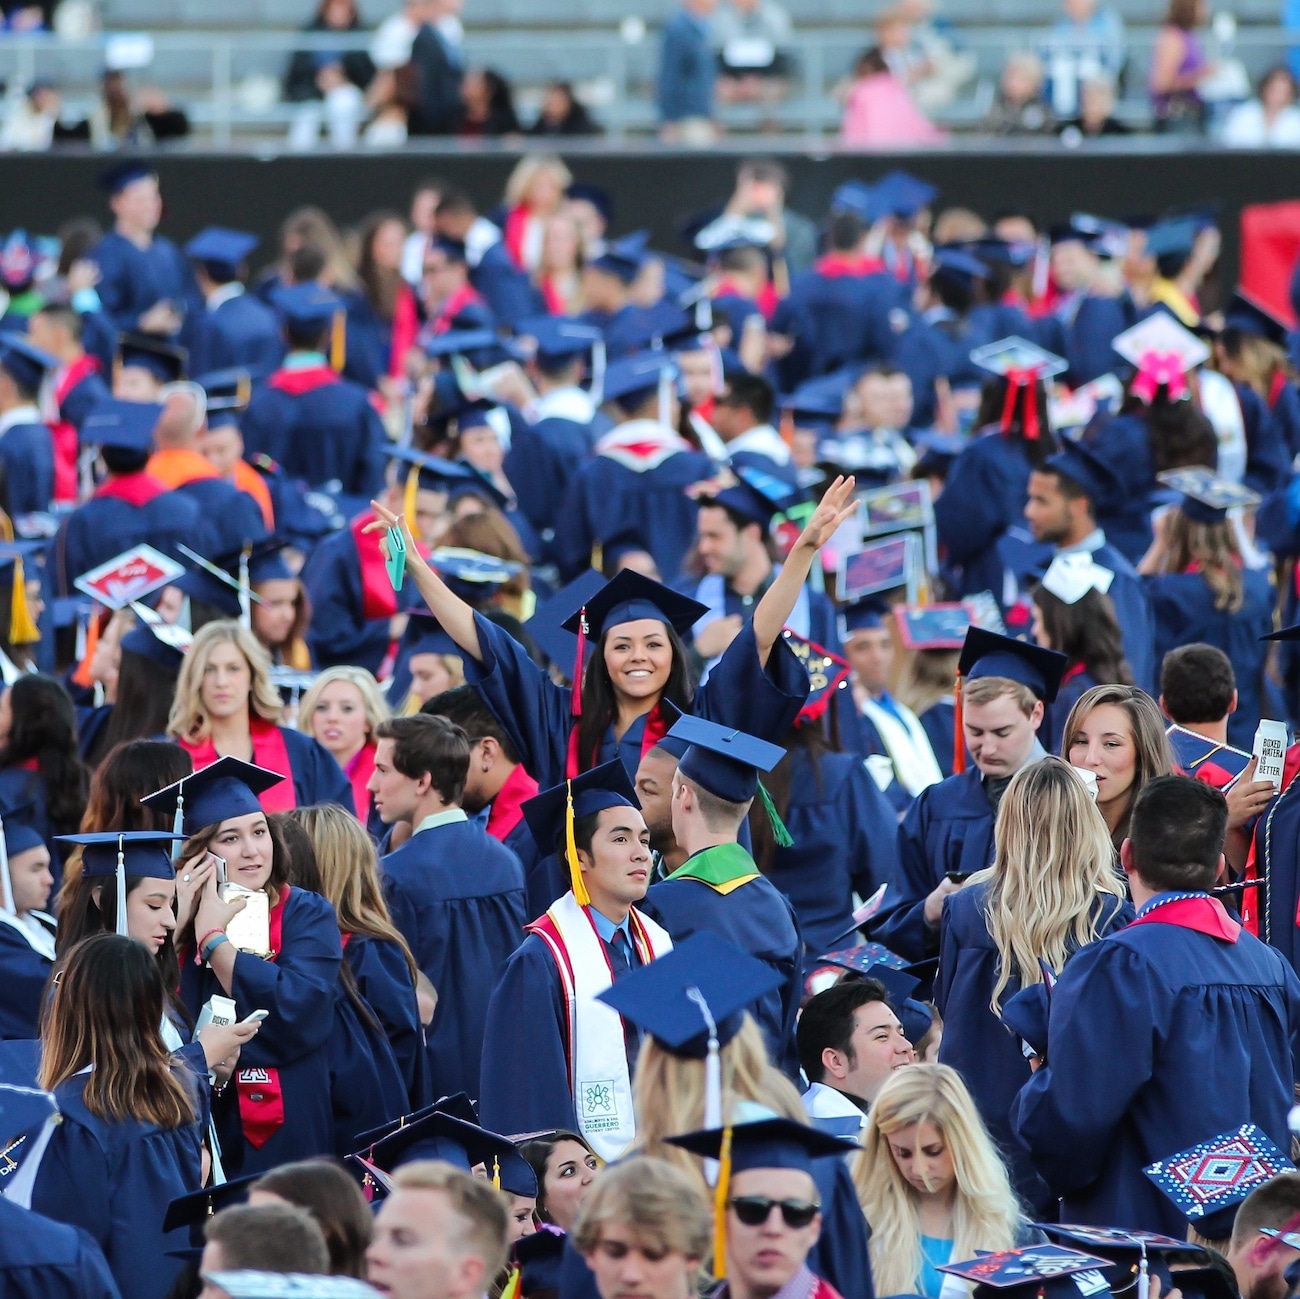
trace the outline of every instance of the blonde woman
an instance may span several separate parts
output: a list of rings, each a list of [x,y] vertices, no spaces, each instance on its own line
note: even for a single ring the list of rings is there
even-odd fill
[[[972,876],[967,886],[946,900],[941,922],[941,956],[934,997],[945,1024],[938,1060],[960,1071],[987,1126],[1004,1150],[1012,1152],[1012,1172],[1021,1198],[1036,1209],[1046,1209],[1050,1195],[1010,1136],[1009,1114],[1013,1098],[1031,1073],[1017,1039],[999,1022],[1000,1009],[1019,988],[1043,981],[1041,961],[1057,974],[1073,952],[1133,918],[1106,825],[1081,778],[1061,758],[1048,757],[1019,771],[1002,798],[995,827],[994,865]]]
[[[503,227],[504,244],[516,267],[531,272],[537,271],[541,261],[546,222],[559,211],[573,178],[567,167],[558,156],[551,154],[525,154],[507,180],[504,199],[507,212]]]
[[[941,1064],[919,1065],[895,1072],[872,1104],[863,1133],[863,1149],[853,1162],[853,1178],[864,1213],[871,1224],[870,1255],[873,1282],[878,1296],[913,1295],[939,1299],[945,1275],[937,1267],[974,1257],[978,1251],[999,1251],[1041,1239],[1028,1225],[1010,1185],[1009,1177],[958,1071]]]
[[[355,981],[356,989],[384,1031],[406,1085],[412,1111],[432,1101],[430,1075],[416,993],[418,970],[406,941],[391,919],[380,882],[377,853],[373,841],[358,820],[336,805],[297,808],[287,816],[303,828],[312,843],[323,896],[333,905],[342,937],[345,965]]]
[[[298,729],[310,736],[328,751],[348,779],[357,815],[362,824],[368,824],[371,816],[371,796],[367,786],[374,769],[375,730],[389,715],[388,707],[375,679],[365,668],[341,665],[322,672],[304,694],[298,711]]]
[[[328,751],[309,736],[279,725],[282,711],[281,697],[271,681],[269,654],[252,633],[233,620],[217,620],[202,627],[184,658],[167,732],[189,753],[196,772],[224,756],[231,756],[288,777],[262,794],[262,806],[266,812],[286,811],[296,806],[335,801],[351,812],[355,807],[346,775]]]

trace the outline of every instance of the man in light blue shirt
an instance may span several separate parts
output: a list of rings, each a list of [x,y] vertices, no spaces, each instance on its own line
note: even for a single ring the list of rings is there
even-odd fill
[[[682,0],[681,5],[665,24],[662,34],[657,99],[661,123],[661,138],[671,142],[689,142],[711,132],[714,114],[713,101],[717,68],[710,21],[718,0]]]

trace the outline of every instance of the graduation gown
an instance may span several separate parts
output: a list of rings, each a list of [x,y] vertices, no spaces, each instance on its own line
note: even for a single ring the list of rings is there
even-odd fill
[[[486,812],[484,827],[489,835],[514,853],[521,863],[525,882],[525,914],[529,923],[543,914],[569,888],[567,867],[560,868],[553,853],[544,852],[534,840],[523,815],[521,804],[537,794],[539,785],[521,764],[516,766],[492,802],[476,819],[482,820]]]
[[[389,614],[367,618],[366,580],[354,530],[350,525],[321,540],[311,551],[302,571],[302,580],[314,612],[307,636],[314,662],[322,669],[343,665],[357,665],[377,675],[390,646]],[[395,612],[399,603],[389,587],[386,593]]]
[[[49,511],[53,497],[55,470],[53,438],[49,427],[40,420],[37,408],[32,406],[9,412],[12,423],[0,417],[0,472],[3,476],[5,506],[10,516]]]
[[[1080,441],[1119,478],[1121,493],[1116,501],[1097,508],[1096,521],[1110,543],[1132,564],[1139,563],[1153,540],[1150,518],[1153,507],[1151,498],[1157,486],[1147,423],[1142,415],[1135,413],[1116,416],[1086,430]]]
[[[950,696],[938,701],[919,715],[918,720],[930,741],[932,751],[945,779],[953,774],[955,747],[955,700]]]
[[[1065,379],[1071,387],[1081,386],[1117,369],[1122,363],[1110,344],[1114,338],[1132,324],[1121,299],[1089,294],[1071,295],[1054,316],[1035,321],[1038,340],[1042,346],[1062,356],[1070,364]]]
[[[209,477],[196,478],[179,485],[173,490],[195,502],[211,529],[213,545],[219,555],[241,551],[247,543],[260,540],[268,535],[262,511],[256,500],[231,482],[214,475]]]
[[[665,880],[650,887],[641,909],[665,928],[677,945],[701,930],[724,937],[777,972],[784,983],[758,1000],[750,1009],[764,1035],[771,1060],[792,1078],[799,1076],[794,1036],[802,989],[803,942],[791,903],[758,869],[751,856],[735,843],[719,845],[693,854]]]
[[[1263,673],[1269,645],[1258,638],[1273,631],[1274,590],[1266,571],[1245,568],[1242,572],[1243,606],[1235,614],[1215,609],[1214,593],[1200,573],[1152,575],[1144,578],[1153,613],[1156,663],[1172,648],[1195,642],[1211,644],[1226,653],[1233,666],[1238,692],[1238,709],[1228,717],[1228,743],[1251,752],[1263,702]]]
[[[555,528],[568,487],[581,466],[592,456],[597,434],[606,430],[593,422],[595,415],[589,394],[577,389],[555,389],[541,397],[518,427],[512,427],[511,444],[505,455],[504,470],[516,493],[519,509],[543,539]]]
[[[887,359],[892,352],[896,335],[891,324],[907,309],[908,289],[868,259],[832,253],[822,258],[813,269],[793,276],[788,296],[779,304],[772,323],[772,331],[796,338],[796,349],[806,352],[807,360],[797,376],[798,380],[831,373],[850,363]]]
[[[215,308],[207,308],[198,319],[191,344],[188,368],[191,374],[200,376],[230,368],[244,368],[259,377],[268,375],[278,368],[284,356],[285,349],[278,315],[255,295],[241,290],[222,299]]]
[[[39,1024],[43,994],[54,962],[40,952],[25,935],[25,926],[13,916],[0,912],[0,1039],[34,1039],[40,1037]],[[29,917],[28,924],[42,923]],[[52,922],[47,932],[52,936]]]
[[[1295,970],[1300,973],[1300,827],[1300,782],[1290,777],[1293,763],[1300,754],[1300,745],[1288,750],[1283,792],[1256,821],[1253,833],[1253,864],[1248,861],[1246,875],[1261,880],[1257,890],[1246,890],[1246,900],[1252,891],[1258,894],[1253,902],[1243,900],[1243,913],[1251,918],[1251,927],[1261,940],[1278,950]]]
[[[1011,1125],[1040,1173],[1062,1199],[1063,1221],[1186,1235],[1187,1219],[1142,1171],[1145,1166],[1250,1122],[1282,1149],[1290,1148],[1287,1115],[1293,1101],[1293,1047],[1300,1028],[1300,982],[1281,956],[1243,930],[1235,942],[1173,923],[1146,923],[1140,920],[1081,950],[1069,963],[1051,993],[1046,1064],[1027,1081],[1012,1104]]]
[[[201,1188],[201,1127],[196,1121],[170,1131],[137,1120],[111,1121],[91,1113],[82,1098],[86,1077],[79,1074],[54,1090],[63,1119],[54,1128],[37,1172],[31,1202],[32,1211],[85,1231],[102,1252],[122,1294],[137,1299],[163,1299],[182,1263],[165,1252],[189,1246],[188,1230],[182,1227],[164,1234],[160,1227],[170,1200]]]
[[[148,248],[143,249],[115,231],[111,231],[91,250],[90,257],[100,268],[100,279],[95,288],[104,311],[118,331],[137,329],[140,316],[161,301],[169,301],[182,316],[201,313],[203,306],[189,263],[174,243],[162,236],[154,235]]]
[[[898,829],[897,861],[883,909],[871,929],[873,938],[909,961],[919,961],[938,954],[940,930],[925,923],[924,901],[950,871],[970,874],[992,864],[994,816],[979,769],[972,764],[967,770],[926,789],[914,800]]]
[[[987,926],[986,907],[990,886],[976,883],[946,899],[942,917],[939,967],[934,989],[934,1002],[945,1023],[938,1060],[960,1071],[988,1129],[1006,1159],[1016,1192],[1038,1215],[1051,1210],[1052,1195],[1013,1136],[1008,1115],[1017,1092],[1032,1075],[1018,1039],[994,1015],[990,1004],[999,971],[999,955]],[[1130,904],[1109,895],[1097,898],[1098,931],[1101,936],[1128,923],[1134,914]],[[1002,994],[1002,1005],[1021,988],[1020,978],[1014,974]]]
[[[356,982],[357,989],[381,1025],[399,1068],[409,1100],[408,1113],[423,1107],[436,1098],[432,1095],[424,1028],[420,1019],[415,987],[403,953],[395,942],[352,933],[344,942],[344,956]]]
[[[122,1299],[118,1287],[99,1247],[82,1231],[42,1216],[0,1197],[0,1292],[8,1299]]]
[[[331,1110],[329,1045],[334,1026],[336,989],[342,950],[334,909],[324,897],[304,889],[285,887],[272,914],[272,938],[274,943],[277,910],[280,914],[280,943],[274,961],[241,951],[236,957],[231,992],[239,1020],[260,1008],[270,1012],[257,1036],[242,1048],[236,1081],[213,1108],[227,1174],[261,1172],[283,1163],[335,1152],[334,1117]],[[209,966],[195,966],[191,957],[182,961],[181,994],[190,1014],[195,1017],[212,994],[226,995]],[[246,1134],[244,1114],[254,1127],[263,1122],[273,1129],[256,1145]],[[275,1114],[277,1087],[281,1114]],[[256,1094],[268,1099],[259,1105]]]
[[[382,1126],[412,1111],[406,1084],[392,1048],[383,1033],[383,1027],[368,1009],[360,1009],[339,982],[336,986],[333,1024],[328,1049],[331,1101],[334,1123],[333,1153],[341,1160],[356,1150],[356,1135]]]
[[[523,869],[516,856],[474,823],[462,819],[417,832],[400,848],[381,859],[381,870],[392,917],[439,997],[427,1038],[433,1096],[464,1092],[474,1099],[479,1097],[479,1062],[492,990],[508,958],[522,940],[525,914]]]

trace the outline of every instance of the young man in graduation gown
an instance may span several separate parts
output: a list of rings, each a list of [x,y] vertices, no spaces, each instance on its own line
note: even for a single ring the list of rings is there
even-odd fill
[[[1137,685],[1150,692],[1157,687],[1152,615],[1141,577],[1124,555],[1107,541],[1105,532],[1096,524],[1097,513],[1114,511],[1122,495],[1122,486],[1109,466],[1084,446],[1067,442],[1063,449],[1030,473],[1025,517],[1035,541],[1052,545],[1053,555],[1088,553],[1096,564],[1114,574],[1107,592],[1115,608],[1125,654]]]
[[[434,1096],[463,1092],[476,1099],[479,1094],[479,1058],[493,985],[521,938],[524,924],[524,874],[517,857],[467,817],[460,803],[468,772],[470,747],[464,732],[444,718],[424,714],[385,721],[378,729],[374,771],[370,783],[376,810],[387,825],[406,820],[414,828],[409,840],[380,861],[389,907],[419,966],[437,991],[437,1006],[426,1036]]]
[[[64,518],[53,544],[54,578],[58,595],[70,595],[75,578],[139,544],[147,543],[179,560],[179,543],[203,555],[211,554],[215,541],[198,505],[191,499],[167,488],[147,473],[147,463],[154,449],[153,431],[163,410],[159,405],[110,399],[86,419],[82,432],[84,444],[98,447],[107,475],[88,500]]]
[[[675,841],[688,854],[684,864],[648,892],[644,908],[678,943],[703,930],[722,936],[781,975],[781,984],[755,1004],[754,1015],[764,1035],[772,1061],[792,1078],[798,1076],[795,1028],[802,991],[802,941],[791,903],[759,871],[750,853],[736,841],[759,787],[759,771],[770,771],[785,753],[780,747],[697,717],[683,716],[674,725],[667,738],[687,744],[673,779],[672,818]]]
[[[231,368],[244,368],[262,377],[278,369],[285,350],[278,318],[256,295],[247,293],[243,282],[246,260],[260,242],[256,236],[245,232],[208,226],[185,246],[185,255],[190,259],[205,308],[195,326],[190,345],[190,372],[200,375]]]
[[[1060,1197],[1065,1221],[1186,1235],[1187,1219],[1143,1171],[1147,1166],[1251,1122],[1279,1148],[1289,1148],[1288,1113],[1294,1102],[1293,1053],[1300,1030],[1300,982],[1281,955],[1244,931],[1210,892],[1222,870],[1227,808],[1223,795],[1201,782],[1173,775],[1152,780],[1137,796],[1121,858],[1138,916],[1130,925],[1085,947],[1072,957],[1050,993],[1046,1057],[1013,1102],[1010,1124],[1039,1171]]]
[[[1019,769],[1045,755],[1036,737],[1047,703],[1055,698],[1067,660],[1064,655],[971,626],[967,634],[959,665],[958,773],[922,791],[899,825],[897,862],[882,912],[871,928],[872,935],[906,960],[919,961],[938,954],[943,899],[961,887],[966,878],[992,864],[993,830],[998,802]],[[967,749],[975,766],[964,767]]]
[[[100,278],[95,287],[104,310],[118,330],[136,330],[163,338],[175,338],[183,329],[188,314],[201,312],[202,304],[187,261],[173,242],[156,233],[163,211],[157,174],[146,161],[128,160],[116,164],[100,176],[99,185],[108,195],[115,220],[114,227],[89,253],[100,269]]]
[[[55,957],[55,921],[45,910],[54,882],[50,869],[51,855],[39,831],[21,818],[35,809],[30,805],[4,807],[1,830],[4,842],[4,856],[0,860],[0,1039],[38,1039],[42,999]]]
[[[541,793],[524,804],[524,813],[539,848],[556,848],[568,863],[572,888],[526,929],[528,934],[507,963],[492,993],[483,1045],[480,1112],[484,1126],[503,1131],[532,1131],[557,1128],[580,1132],[602,1159],[617,1158],[635,1135],[630,1081],[639,1043],[637,1028],[597,998],[625,974],[658,958],[673,947],[667,931],[636,908],[649,884],[651,861],[647,832],[623,763],[616,758]]]
[[[341,376],[342,358],[334,344],[340,337],[346,308],[342,299],[312,282],[280,290],[273,301],[283,318],[288,354],[260,390],[254,393],[241,422],[247,458],[265,454],[282,467],[287,475],[348,502],[345,513],[360,509],[382,488],[387,437],[378,413],[365,388]]]
[[[58,368],[58,359],[39,350],[21,335],[0,333],[0,472],[3,476],[3,506],[10,516],[50,510],[55,490],[55,454],[53,436],[38,407],[37,400],[45,376]]]

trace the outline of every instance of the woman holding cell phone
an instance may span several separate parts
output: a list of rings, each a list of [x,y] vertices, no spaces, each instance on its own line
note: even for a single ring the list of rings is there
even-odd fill
[[[257,1173],[286,1162],[334,1152],[334,1132],[330,1096],[328,1049],[342,951],[335,911],[323,896],[288,884],[284,851],[259,803],[259,795],[282,777],[233,758],[222,758],[203,770],[141,800],[172,817],[187,838],[177,868],[180,888],[205,875],[191,918],[180,931],[181,997],[194,1017],[214,995],[234,1000],[237,1021],[267,1011],[262,1031],[244,1048],[233,1083],[213,1108],[228,1172]]]

